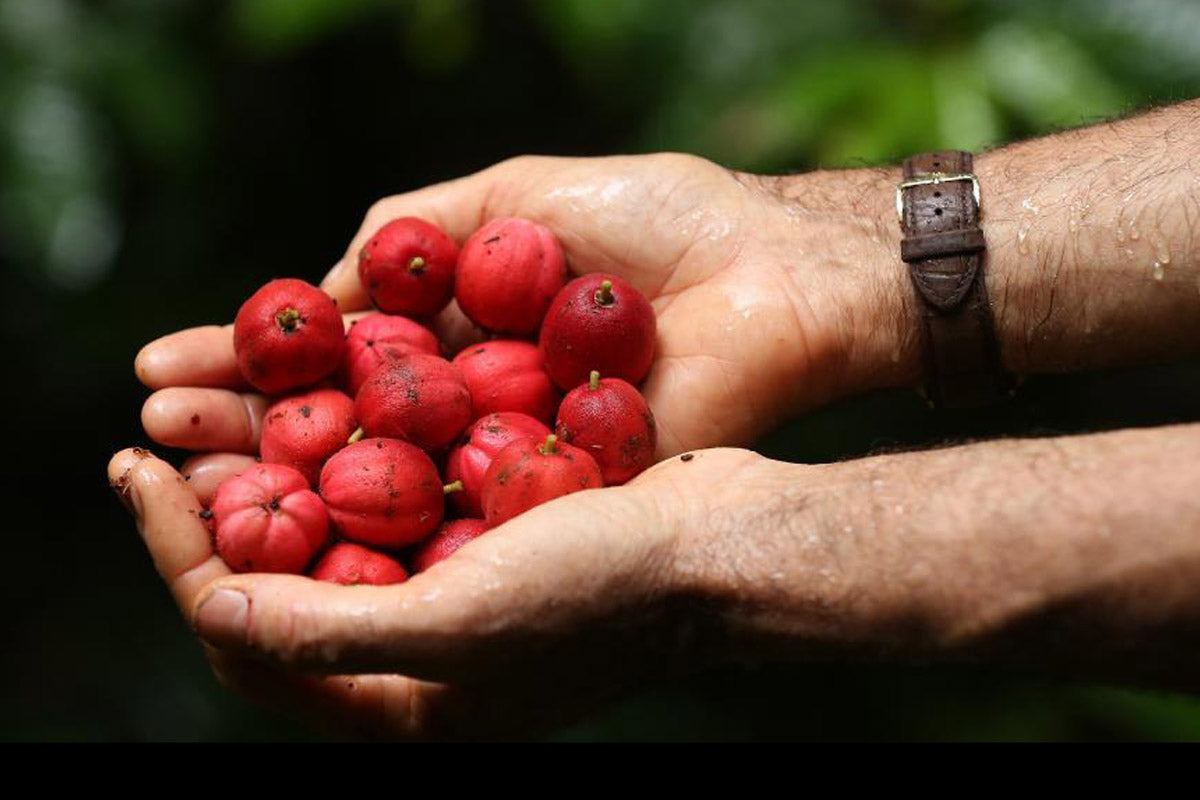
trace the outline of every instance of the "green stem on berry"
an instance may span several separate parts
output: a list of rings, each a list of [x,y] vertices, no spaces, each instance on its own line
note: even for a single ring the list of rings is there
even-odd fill
[[[551,455],[556,453],[557,449],[556,445],[557,441],[557,436],[554,434],[550,434],[546,438],[543,444],[539,446],[539,451],[544,455]]]
[[[464,490],[463,482],[460,479],[443,486],[444,495],[448,495],[453,493],[460,492]]]
[[[425,270],[426,263],[425,259],[419,256],[415,256],[408,262],[408,269],[411,273],[420,274]]]
[[[363,427],[358,427],[351,435],[346,444],[353,444],[361,440],[365,436],[365,431]]]
[[[292,308],[288,308],[276,314],[276,320],[278,325],[285,334],[290,334],[296,329],[301,318],[300,312]]]
[[[591,370],[588,383],[589,389],[594,390],[598,389],[599,386],[600,374],[598,370]]]
[[[613,283],[609,280],[603,280],[599,288],[594,295],[594,299],[597,304],[603,306],[610,306],[614,301],[614,297],[612,293],[612,289]]]

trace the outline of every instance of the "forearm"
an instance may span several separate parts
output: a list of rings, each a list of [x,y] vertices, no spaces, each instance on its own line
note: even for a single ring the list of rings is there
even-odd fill
[[[1130,118],[1011,145],[977,156],[975,166],[982,189],[981,223],[987,243],[986,285],[993,307],[1001,353],[1006,367],[1017,374],[1055,372],[1189,358],[1200,353],[1200,101],[1193,101]],[[779,180],[776,189],[791,217],[803,220],[803,235],[782,258],[821,258],[831,279],[845,287],[832,306],[816,309],[842,329],[848,355],[842,384],[848,390],[920,383],[922,347],[918,304],[898,252],[901,235],[893,207],[899,168],[817,172]],[[812,286],[796,286],[797,293],[812,292]]]
[[[1074,674],[1196,688],[1200,668],[1200,529],[1200,425],[1058,439],[1004,441],[808,468],[763,461],[742,512],[719,513],[700,531],[707,564],[702,593],[716,603],[723,626],[720,652],[752,658],[806,657],[822,653],[890,654],[927,659],[976,659]]]

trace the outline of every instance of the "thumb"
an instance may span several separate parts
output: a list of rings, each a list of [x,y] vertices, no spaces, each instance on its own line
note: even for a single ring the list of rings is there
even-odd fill
[[[670,540],[642,506],[640,493],[622,487],[575,493],[538,507],[469,543],[447,560],[402,584],[382,587],[336,585],[288,575],[244,574],[215,581],[196,602],[192,618],[200,636],[216,647],[251,654],[290,668],[319,673],[400,673],[421,679],[443,681],[481,678],[541,650],[571,640],[603,620],[645,605],[666,586],[662,573],[671,556]]]
[[[334,266],[320,286],[336,300],[343,312],[370,308],[370,301],[358,278],[358,253],[379,228],[393,219],[410,216],[418,217],[438,226],[460,245],[477,229],[492,218],[503,216],[525,216],[536,220],[540,213],[536,200],[527,190],[551,170],[559,167],[567,160],[527,156],[507,160],[469,176],[382,199],[372,205],[342,258]]]

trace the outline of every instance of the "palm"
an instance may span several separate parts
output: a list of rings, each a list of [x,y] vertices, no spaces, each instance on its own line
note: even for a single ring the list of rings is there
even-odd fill
[[[691,449],[744,442],[766,429],[790,404],[820,402],[833,380],[827,367],[836,349],[826,331],[796,289],[814,276],[797,274],[781,245],[770,237],[786,221],[778,203],[747,180],[701,160],[678,155],[586,160],[519,159],[467,178],[378,202],[324,287],[348,313],[369,307],[354,268],[358,248],[386,220],[411,214],[436,222],[460,242],[489,218],[520,215],[546,224],[560,236],[574,272],[610,272],[626,278],[651,298],[658,318],[658,354],[644,391],[660,425],[660,458]],[[109,469],[116,486],[131,475],[144,477],[142,529],[159,569],[188,614],[206,586],[229,576],[197,514],[220,480],[245,468],[250,458],[229,453],[255,453],[265,398],[244,390],[234,357],[230,327],[215,326],[176,333],[148,346],[138,357],[137,374],[156,391],[143,409],[143,423],[151,437],[164,444],[212,453],[184,465],[185,482],[165,463],[130,450],[116,456]],[[607,552],[612,543],[637,544],[663,515],[656,505],[664,497],[682,496],[697,476],[696,466],[674,462],[627,486],[571,496],[535,510],[466,548],[454,568],[412,580],[410,595],[430,579],[446,590],[479,594],[469,553],[509,547],[503,558],[487,558],[483,579],[504,564],[541,565],[536,586],[553,574],[562,580],[560,596],[587,584],[574,576],[606,576],[597,566],[647,564],[644,552]],[[417,708],[463,704],[478,696],[459,685],[417,682],[397,675],[323,679],[270,668],[214,648],[209,655],[217,672],[250,693],[351,718],[394,713],[401,728],[421,729]],[[528,713],[545,682],[523,686],[509,672],[504,689],[482,695],[507,697]],[[308,594],[337,589],[281,576],[280,592],[298,591],[296,607],[309,607]],[[738,465],[712,454],[703,458],[724,481]],[[462,317],[453,304],[439,322],[452,330]],[[558,544],[591,541],[577,552],[556,552]],[[579,610],[586,617],[598,593],[586,592]],[[677,475],[680,483],[666,492],[657,482]],[[580,536],[558,535],[573,524]],[[464,626],[461,635],[489,626]],[[540,604],[530,614],[540,620]]]
[[[789,404],[819,401],[819,380],[799,396],[785,387],[791,377],[813,378],[810,367],[821,360],[805,347],[831,349],[807,314],[799,315],[796,282],[765,232],[778,225],[779,209],[765,193],[730,172],[702,159],[678,155],[574,160],[518,159],[464,181],[489,180],[478,203],[447,207],[450,198],[433,194],[465,189],[460,182],[383,200],[375,207],[347,253],[342,270],[325,285],[350,310],[368,305],[353,269],[356,250],[385,220],[423,208],[457,236],[464,236],[488,218],[509,215],[527,217],[547,225],[559,235],[575,273],[608,272],[628,279],[651,299],[657,315],[660,339],[656,362],[644,389],[659,423],[661,457],[687,449],[746,442],[772,424]]]

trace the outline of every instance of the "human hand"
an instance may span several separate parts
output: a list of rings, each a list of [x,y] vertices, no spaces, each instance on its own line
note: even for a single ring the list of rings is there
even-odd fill
[[[142,411],[147,433],[162,444],[209,452],[184,466],[190,484],[163,462],[128,450],[114,458],[109,478],[132,490],[147,544],[188,619],[209,639],[208,655],[222,680],[254,696],[391,735],[472,734],[518,730],[568,717],[648,676],[706,661],[701,647],[676,642],[707,622],[688,599],[697,568],[674,551],[681,531],[710,529],[709,509],[751,454],[715,451],[662,465],[628,486],[568,497],[504,525],[432,572],[388,593],[321,584],[291,576],[229,576],[197,515],[221,479],[243,469],[256,448],[266,398],[243,390],[228,326],[191,329],[159,339],[138,354],[137,374],[156,391]],[[885,262],[887,246],[874,212],[855,215],[856,201],[865,183],[884,180],[879,173],[858,170],[834,182],[819,174],[783,181],[736,175],[699,159],[672,155],[591,160],[517,159],[465,179],[380,201],[323,285],[347,312],[367,306],[355,269],[356,251],[378,226],[397,216],[416,215],[434,221],[460,241],[490,217],[528,216],[556,230],[575,271],[607,271],[629,279],[652,299],[659,322],[658,358],[644,390],[660,426],[659,458],[703,446],[748,441],[787,414],[886,379],[892,343],[874,267]],[[245,636],[198,618],[196,607],[224,584],[250,598]],[[437,320],[443,338],[462,341],[465,321],[453,305]],[[386,670],[385,674],[341,679],[311,677],[310,671]],[[391,625],[382,639],[362,625]],[[414,614],[429,607],[436,598],[438,614]]]
[[[611,272],[629,280],[650,298],[658,318],[658,353],[643,390],[659,424],[659,458],[696,448],[748,443],[787,416],[855,391],[907,380],[912,359],[900,360],[900,348],[910,349],[897,299],[908,297],[902,273],[889,267],[894,225],[883,222],[891,199],[884,171],[860,170],[770,179],[734,173],[697,157],[666,155],[590,159],[517,158],[463,179],[380,200],[373,206],[343,258],[322,284],[348,313],[369,307],[357,275],[357,250],[387,220],[411,214],[435,222],[460,242],[491,217],[523,216],[549,226],[559,236],[574,272]],[[256,395],[235,393],[243,384],[234,359],[230,326],[185,330],[151,343],[137,356],[137,375],[156,392],[146,403],[142,420],[149,435],[162,444],[192,449],[254,452],[263,400]],[[462,343],[469,325],[453,303],[437,322],[444,339]]]
[[[710,450],[662,463],[625,486],[573,494],[534,509],[466,545],[451,558],[399,585],[346,587],[289,575],[232,574],[212,549],[211,536],[199,513],[223,479],[246,468],[247,456],[199,456],[183,468],[190,480],[144,450],[125,450],[109,464],[109,480],[129,506],[159,572],[202,639],[214,673],[227,687],[288,713],[362,734],[392,738],[464,738],[521,735],[562,723],[645,682],[707,665],[716,655],[711,633],[720,619],[696,599],[711,572],[700,566],[717,553],[707,534],[712,520],[725,518],[732,503],[755,503],[776,493],[767,460],[742,450]]]

